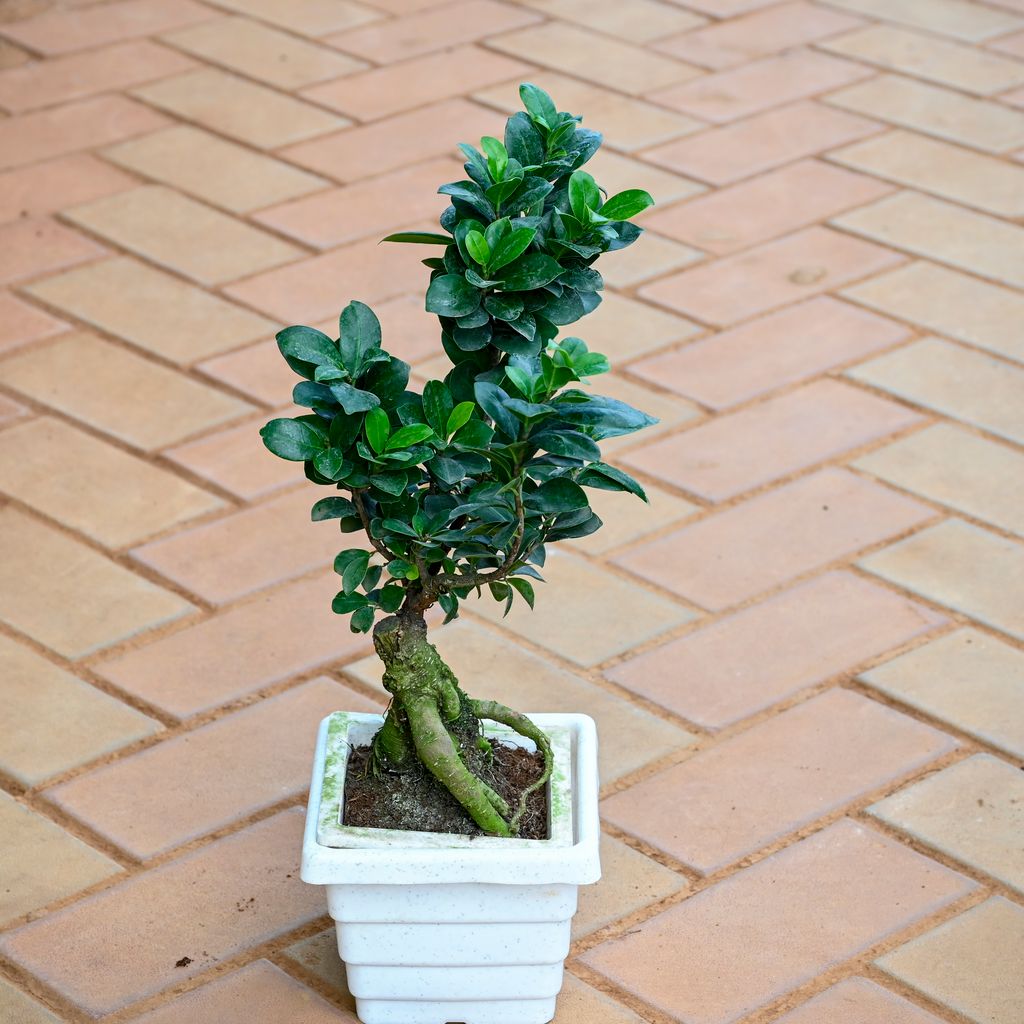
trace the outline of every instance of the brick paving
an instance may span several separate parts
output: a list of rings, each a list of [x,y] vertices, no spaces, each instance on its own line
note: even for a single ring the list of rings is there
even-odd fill
[[[1008,0],[13,0],[0,5],[0,699],[0,1018],[6,1023],[325,1024],[355,1020],[320,892],[297,881],[298,836],[315,721],[331,708],[378,709],[385,699],[368,643],[331,614],[330,526],[310,526],[305,510],[318,494],[262,450],[256,428],[289,401],[291,380],[270,339],[278,325],[329,322],[351,297],[376,305],[388,347],[410,361],[420,383],[442,370],[417,250],[376,244],[387,230],[428,227],[442,205],[431,188],[455,175],[458,142],[498,132],[519,80],[530,78],[607,134],[594,174],[613,189],[642,185],[659,200],[640,246],[605,258],[606,301],[580,332],[616,366],[597,386],[661,417],[656,430],[609,444],[610,456],[646,481],[653,507],[596,492],[608,529],[553,556],[536,615],[473,606],[437,640],[469,690],[532,710],[590,710],[601,727],[605,880],[583,894],[557,1024],[1019,1024],[1024,1015],[1018,948],[1024,936],[1024,274],[1024,3]]]

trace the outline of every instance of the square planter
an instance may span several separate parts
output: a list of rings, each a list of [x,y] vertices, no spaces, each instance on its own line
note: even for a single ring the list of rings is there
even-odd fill
[[[600,878],[596,728],[589,716],[572,714],[535,714],[529,716],[551,739],[555,763],[548,789],[549,839],[543,840],[508,839],[342,826],[345,772],[349,748],[366,744],[383,722],[380,715],[336,712],[320,724],[303,844],[301,877],[306,882],[326,886],[329,911],[336,923],[339,949],[363,1024],[546,1024],[554,1015],[579,887]],[[531,748],[532,744],[504,727],[486,725],[487,736]]]

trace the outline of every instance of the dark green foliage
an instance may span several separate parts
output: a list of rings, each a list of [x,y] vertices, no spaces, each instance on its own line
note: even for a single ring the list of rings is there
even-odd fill
[[[575,336],[558,339],[558,328],[576,321],[599,305],[603,281],[592,265],[600,254],[632,244],[641,231],[627,221],[654,201],[636,188],[608,198],[582,166],[598,149],[602,136],[579,126],[579,117],[558,110],[546,92],[526,83],[519,89],[525,110],[508,119],[503,141],[486,136],[479,149],[463,144],[467,179],[439,188],[452,201],[439,220],[444,233],[410,232],[389,236],[388,241],[443,246],[443,256],[424,260],[431,271],[425,307],[440,318],[442,346],[454,366],[444,380],[429,381],[421,394],[408,390],[409,366],[382,349],[379,323],[368,306],[352,301],[341,314],[338,340],[308,327],[289,327],[277,336],[282,355],[301,378],[293,397],[309,414],[269,422],[261,431],[266,446],[280,457],[303,462],[308,479],[347,494],[315,503],[313,520],[337,519],[344,534],[364,530],[372,547],[342,550],[334,563],[342,584],[332,608],[350,616],[353,631],[369,631],[378,612],[392,613],[404,605],[418,612],[438,602],[451,619],[470,592],[485,588],[508,608],[517,594],[532,607],[535,593],[526,576],[540,581],[547,542],[592,534],[602,523],[589,507],[585,488],[622,490],[647,498],[637,481],[600,460],[599,440],[641,429],[655,420],[625,404],[574,386],[609,369],[608,361]]]

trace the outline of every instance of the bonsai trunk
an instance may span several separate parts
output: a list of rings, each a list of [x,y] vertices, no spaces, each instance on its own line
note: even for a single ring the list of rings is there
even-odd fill
[[[454,674],[427,639],[426,623],[421,611],[407,608],[378,622],[373,633],[374,646],[385,667],[383,683],[392,698],[382,727],[373,741],[373,763],[386,770],[403,771],[418,761],[446,788],[485,832],[500,836],[515,835],[529,794],[547,782],[552,768],[551,746],[545,734],[525,716],[496,702],[473,700],[463,692]],[[463,758],[463,752],[474,747],[487,749],[488,742],[483,736],[479,720],[488,719],[507,726],[536,743],[545,760],[545,772],[522,795],[515,813],[498,794],[470,771]]]

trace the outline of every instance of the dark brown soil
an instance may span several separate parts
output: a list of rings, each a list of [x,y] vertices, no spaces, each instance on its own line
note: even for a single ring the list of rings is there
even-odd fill
[[[343,824],[350,826],[449,833],[477,836],[485,834],[444,787],[421,765],[401,773],[384,773],[375,777],[370,770],[370,745],[351,750],[346,773]],[[468,768],[505,799],[513,810],[517,807],[521,793],[543,773],[543,755],[495,742],[491,758],[473,750],[465,758]],[[547,786],[531,793],[518,833],[519,838],[546,839],[548,835]]]

